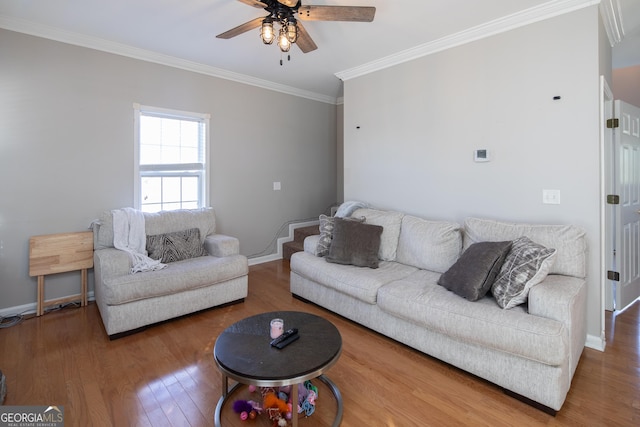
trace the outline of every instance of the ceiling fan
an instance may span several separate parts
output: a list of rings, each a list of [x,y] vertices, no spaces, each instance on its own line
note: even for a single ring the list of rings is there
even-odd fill
[[[297,44],[303,53],[308,53],[318,48],[304,27],[298,20],[309,21],[338,21],[369,22],[373,21],[376,7],[302,5],[300,0],[238,0],[253,7],[265,9],[269,14],[268,16],[256,18],[229,30],[215,37],[223,39],[229,39],[259,27],[262,40],[264,44],[272,44],[275,39],[282,52],[288,52],[292,44]],[[280,29],[277,35],[273,26],[274,22],[280,24]]]

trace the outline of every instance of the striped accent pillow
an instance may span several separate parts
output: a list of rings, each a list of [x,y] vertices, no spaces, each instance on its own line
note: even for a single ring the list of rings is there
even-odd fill
[[[527,301],[530,289],[544,280],[548,274],[555,260],[557,250],[548,248],[532,241],[524,236],[513,241],[511,248],[494,283],[491,288],[492,293],[500,307],[507,309],[512,308]]]
[[[190,229],[176,232],[147,236],[146,247],[149,257],[153,259],[159,260],[163,263],[168,263],[198,257],[208,255],[203,245],[200,240],[200,232],[198,228],[192,228]]]

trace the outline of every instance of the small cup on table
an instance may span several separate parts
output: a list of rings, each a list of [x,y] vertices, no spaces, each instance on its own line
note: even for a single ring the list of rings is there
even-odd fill
[[[271,320],[270,325],[270,336],[273,340],[283,334],[284,330],[284,323],[283,319],[277,318]]]

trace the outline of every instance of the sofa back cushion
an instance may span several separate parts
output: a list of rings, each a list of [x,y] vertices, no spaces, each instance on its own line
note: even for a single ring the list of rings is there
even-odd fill
[[[203,244],[205,237],[216,232],[216,221],[214,209],[209,207],[200,209],[188,209],[158,212],[156,213],[144,213],[145,219],[145,230],[147,235],[154,235],[175,232],[197,227],[200,231],[200,238]]]
[[[156,213],[144,213],[145,221],[145,231],[147,235],[156,235],[186,230],[192,228],[199,228],[201,243],[204,243],[204,239],[209,235],[215,233],[216,222],[215,217],[215,211],[210,207],[199,209],[187,209],[171,211],[164,211]],[[113,247],[113,216],[111,211],[104,211],[93,225],[94,237],[94,249],[96,250]]]
[[[379,259],[385,261],[395,261],[402,219],[404,215],[403,213],[394,211],[387,211],[365,208],[361,208],[353,212],[352,217],[358,218],[365,217],[365,223],[384,227],[380,238]]]
[[[484,241],[496,241],[513,240],[524,235],[534,242],[549,248],[557,250],[555,261],[551,267],[549,274],[559,274],[583,278],[587,275],[587,245],[585,232],[581,228],[571,225],[544,225],[504,222],[486,219],[468,218],[464,224],[464,249],[474,243]]]
[[[444,273],[454,264],[461,254],[462,246],[462,236],[460,224],[444,221],[431,221],[408,215],[404,215],[402,222],[398,244],[396,260],[404,264],[440,273]]]

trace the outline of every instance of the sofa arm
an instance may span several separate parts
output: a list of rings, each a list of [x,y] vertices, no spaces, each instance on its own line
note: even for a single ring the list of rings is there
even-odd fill
[[[131,258],[127,252],[113,248],[104,248],[106,249],[94,250],[94,268],[99,271],[103,281],[104,280],[110,278],[126,275],[130,273],[132,266]]]
[[[210,255],[217,257],[225,257],[239,254],[239,241],[237,238],[220,234],[212,234],[205,237],[204,247]]]
[[[312,236],[307,236],[304,241],[304,251],[311,254],[312,255],[316,255],[317,246],[320,238],[320,235],[310,235]]]
[[[548,276],[543,282],[531,288],[528,298],[528,308],[530,314],[556,320],[563,323],[568,332],[571,349],[570,358],[571,374],[573,375],[586,341],[586,303],[587,289],[585,280],[576,277],[552,274]]]

